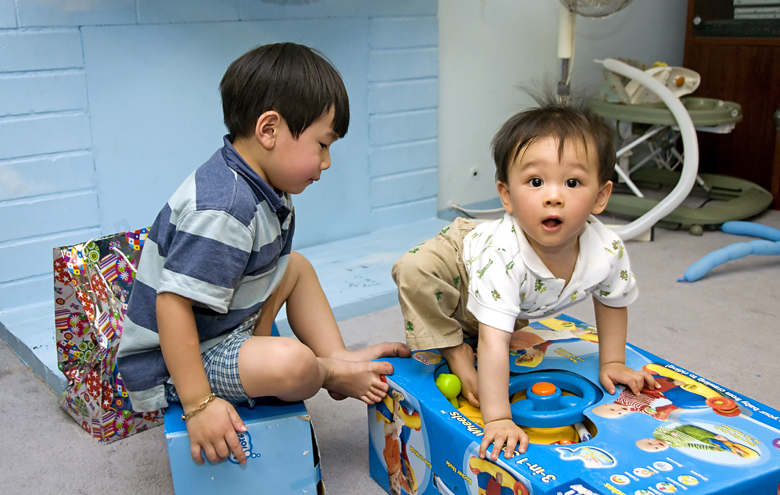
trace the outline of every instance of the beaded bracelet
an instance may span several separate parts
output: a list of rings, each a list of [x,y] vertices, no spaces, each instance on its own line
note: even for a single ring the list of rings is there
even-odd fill
[[[213,401],[216,397],[215,393],[211,393],[201,404],[191,411],[181,416],[182,421],[186,421],[205,408],[209,402]]]

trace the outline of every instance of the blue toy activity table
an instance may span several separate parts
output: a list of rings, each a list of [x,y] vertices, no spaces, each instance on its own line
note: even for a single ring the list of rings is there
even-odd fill
[[[384,401],[368,407],[370,472],[373,479],[389,493],[419,495],[443,494],[474,495],[610,494],[655,495],[671,493],[702,494],[750,493],[780,495],[780,413],[629,344],[625,361],[630,368],[648,370],[662,386],[656,390],[645,389],[639,397],[621,387],[612,396],[599,385],[598,338],[594,327],[565,315],[536,322],[524,330],[538,342],[525,349],[510,350],[510,397],[514,421],[524,427],[531,440],[528,450],[509,459],[479,459],[478,451],[482,436],[481,414],[461,398],[452,402],[436,387],[435,378],[450,371],[439,353],[431,351],[415,352],[411,359],[391,358],[395,373],[386,380],[392,389]]]

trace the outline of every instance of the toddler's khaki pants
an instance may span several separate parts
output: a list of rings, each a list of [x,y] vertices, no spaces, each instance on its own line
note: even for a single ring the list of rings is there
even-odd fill
[[[468,277],[462,256],[463,238],[478,225],[478,221],[462,218],[458,218],[433,238],[412,249],[396,261],[392,270],[392,276],[398,288],[399,300],[404,319],[407,344],[414,350],[450,347],[462,344],[464,337],[477,337],[478,322],[466,308],[468,297]]]

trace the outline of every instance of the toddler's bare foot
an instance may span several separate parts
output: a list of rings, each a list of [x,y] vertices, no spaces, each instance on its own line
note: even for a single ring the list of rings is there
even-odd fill
[[[451,372],[461,379],[462,388],[461,393],[474,407],[479,407],[477,379],[477,372],[475,366],[475,355],[473,349],[467,343],[463,343],[457,346],[439,349],[447,362]]]
[[[373,345],[354,351],[347,351],[338,357],[341,359],[349,361],[368,361],[388,357],[407,357],[411,356],[411,351],[406,344],[397,342],[385,342]]]
[[[393,367],[390,363],[373,361],[354,361],[326,358],[319,358],[320,362],[326,371],[326,377],[323,386],[335,400],[340,400],[347,397],[351,397],[361,400],[367,404],[371,404],[381,401],[385,396],[389,387],[382,379],[383,375],[393,374]]]

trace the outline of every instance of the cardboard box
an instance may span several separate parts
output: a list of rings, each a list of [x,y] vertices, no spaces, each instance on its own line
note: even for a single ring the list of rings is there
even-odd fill
[[[663,388],[636,398],[631,393],[610,395],[600,385],[596,329],[578,320],[564,316],[534,323],[527,329],[532,346],[520,351],[510,351],[510,397],[520,400],[512,406],[515,419],[533,402],[531,415],[554,416],[557,411],[543,411],[529,392],[535,382],[551,382],[575,396],[565,395],[558,410],[578,409],[584,429],[577,430],[570,424],[534,433],[538,442],[563,441],[557,444],[532,443],[524,454],[515,453],[513,459],[479,460],[478,451],[483,433],[473,410],[457,409],[437,388],[434,377],[449,371],[437,352],[416,352],[411,359],[390,358],[396,370],[387,380],[392,390],[385,401],[368,407],[370,474],[388,493],[480,495],[507,494],[622,494],[643,495],[673,493],[699,494],[738,493],[780,494],[780,412],[730,390],[635,347],[627,345],[627,365],[635,369],[645,368],[657,377]],[[584,378],[588,392],[575,390]],[[573,377],[571,386],[563,379]],[[587,440],[579,442],[582,433]]]
[[[258,402],[254,408],[236,407],[237,411],[248,428],[248,432],[238,435],[247,457],[247,464],[242,466],[232,457],[218,464],[196,465],[190,456],[190,445],[185,423],[181,419],[182,410],[180,404],[171,404],[165,411],[165,433],[175,492],[182,495],[240,493],[303,494],[315,495],[324,493],[321,477],[319,453],[315,433],[303,402],[289,403],[275,400]]]

